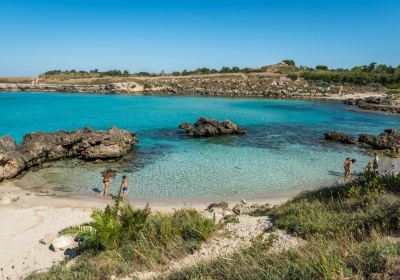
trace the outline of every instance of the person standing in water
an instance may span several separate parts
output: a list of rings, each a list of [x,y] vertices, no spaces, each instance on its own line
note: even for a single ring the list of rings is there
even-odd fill
[[[374,153],[373,166],[374,171],[377,172],[378,170],[379,158],[377,153]]]
[[[344,163],[344,177],[345,181],[350,178],[351,168],[352,161],[349,157],[347,158],[346,159]]]
[[[108,195],[110,188],[110,182],[113,177],[114,179],[116,175],[116,171],[111,169],[104,170],[106,171],[101,172],[103,179],[103,189],[102,194],[105,201],[108,197]]]
[[[127,196],[129,191],[128,180],[126,176],[124,175],[122,179],[121,185],[122,191],[122,197],[125,201],[126,196]]]
[[[105,200],[107,197],[109,192],[110,184],[110,176],[109,178],[108,174],[103,174],[103,189],[102,194]]]

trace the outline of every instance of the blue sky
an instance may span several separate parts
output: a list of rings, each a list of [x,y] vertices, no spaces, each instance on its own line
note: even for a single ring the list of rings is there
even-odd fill
[[[287,58],[293,59],[299,64],[311,66],[325,64],[331,67],[347,67],[374,62],[396,65],[400,64],[400,1],[394,0],[319,0],[256,1],[252,0],[192,0],[145,0],[141,1],[127,0],[8,0],[0,0],[0,76],[33,75],[52,69],[127,69],[131,71],[166,71],[192,69],[203,66],[214,68],[225,66],[260,66],[275,63]]]

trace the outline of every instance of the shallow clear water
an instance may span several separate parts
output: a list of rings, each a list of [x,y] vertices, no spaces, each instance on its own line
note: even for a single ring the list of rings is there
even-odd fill
[[[0,98],[0,135],[11,135],[19,142],[27,132],[40,131],[70,130],[88,126],[98,129],[107,129],[113,125],[136,132],[140,141],[129,157],[119,163],[103,164],[82,164],[78,161],[65,161],[48,164],[45,168],[26,174],[24,179],[39,187],[45,185],[65,190],[76,190],[92,192],[96,188],[101,189],[100,171],[109,166],[117,168],[122,172],[118,175],[127,174],[132,186],[131,195],[144,198],[181,197],[207,197],[254,194],[294,190],[300,188],[313,187],[338,178],[342,175],[343,160],[348,156],[358,159],[353,170],[361,170],[371,158],[357,147],[327,144],[323,140],[323,132],[330,130],[339,130],[350,134],[367,133],[379,134],[387,127],[400,128],[399,117],[395,116],[350,111],[348,107],[337,102],[317,101],[214,98],[206,97],[172,97],[63,94],[21,93],[1,93]],[[248,129],[247,135],[221,138],[189,139],[179,132],[177,126],[183,122],[194,122],[198,116],[231,120]],[[119,178],[112,184],[116,191]]]

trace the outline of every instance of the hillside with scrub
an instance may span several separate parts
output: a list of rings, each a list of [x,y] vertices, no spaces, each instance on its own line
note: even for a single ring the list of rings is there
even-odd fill
[[[196,75],[229,74],[272,73],[276,73],[285,75],[292,80],[296,80],[302,78],[307,81],[314,81],[335,84],[362,85],[384,86],[389,89],[400,89],[400,65],[395,66],[373,63],[361,66],[355,66],[350,69],[340,68],[330,69],[325,65],[316,65],[315,67],[299,66],[292,60],[284,60],[280,63],[275,65],[264,66],[256,68],[224,67],[218,70],[204,67],[193,70],[173,71],[167,74],[163,71],[159,73],[141,72],[131,73],[127,70],[118,70],[100,71],[96,69],[88,71],[76,70],[68,70],[64,71],[58,70],[53,70],[42,73],[39,77],[45,80],[64,80],[94,78],[117,78],[140,77],[160,77],[167,76],[182,77]]]

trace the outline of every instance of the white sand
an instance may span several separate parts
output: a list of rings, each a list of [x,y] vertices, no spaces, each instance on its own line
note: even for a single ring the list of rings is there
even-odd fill
[[[0,266],[3,270],[0,274],[0,279],[21,279],[25,275],[31,272],[48,268],[56,261],[64,259],[64,252],[54,252],[49,250],[48,246],[40,244],[39,240],[49,233],[57,234],[59,230],[71,225],[78,224],[89,220],[91,212],[89,208],[82,208],[70,207],[61,204],[58,208],[57,205],[45,206],[46,202],[51,199],[47,197],[38,197],[33,194],[27,196],[25,191],[16,188],[10,185],[1,186],[0,196],[9,195],[17,195],[21,199],[8,205],[0,205],[0,219],[1,223],[0,234]]]

